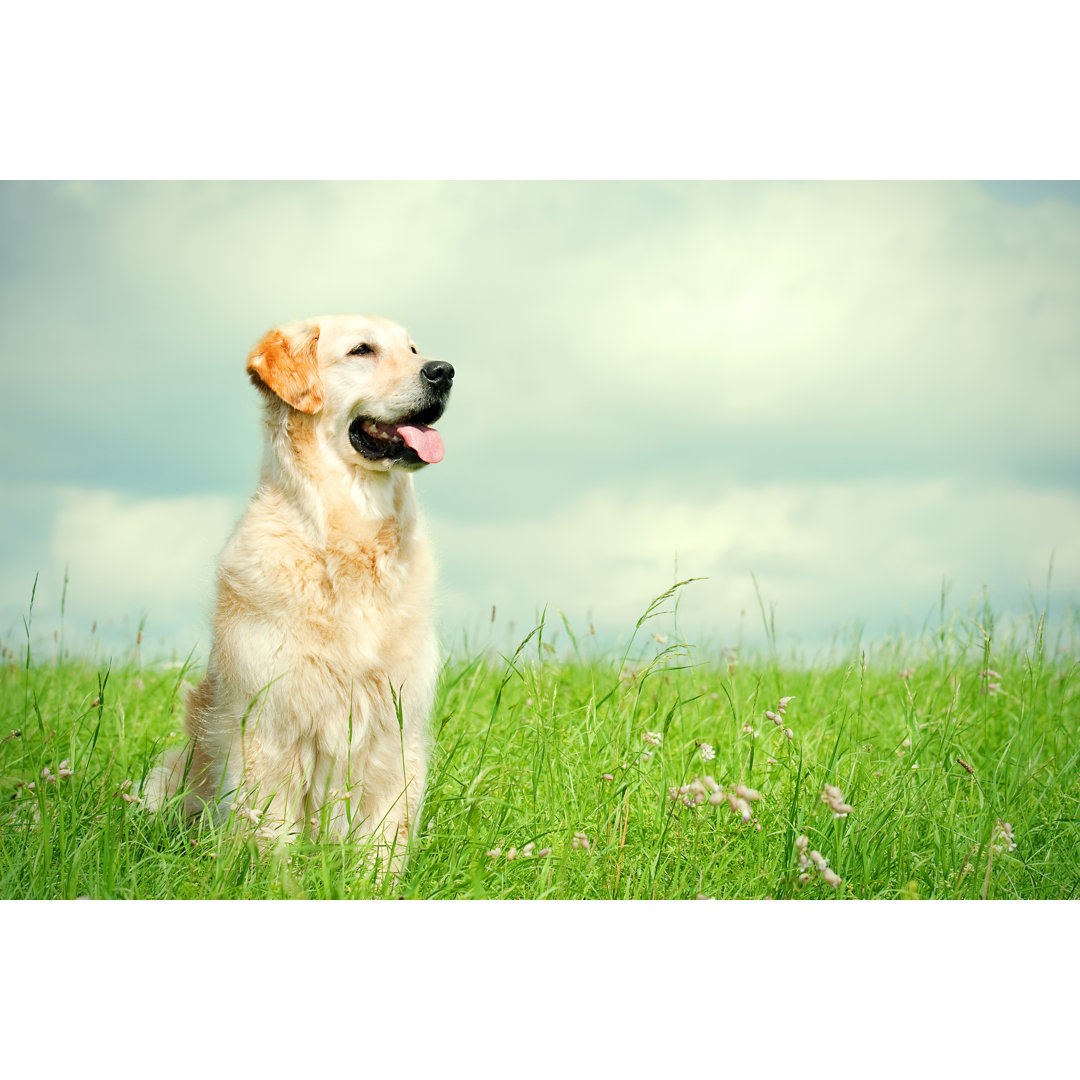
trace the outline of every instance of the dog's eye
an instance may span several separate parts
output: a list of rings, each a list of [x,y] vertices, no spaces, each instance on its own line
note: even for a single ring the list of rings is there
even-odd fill
[[[359,344],[349,351],[348,355],[353,356],[366,355],[370,355],[374,353],[374,349],[366,343]]]
[[[412,353],[416,354],[419,352],[418,351],[414,345],[411,348]]]

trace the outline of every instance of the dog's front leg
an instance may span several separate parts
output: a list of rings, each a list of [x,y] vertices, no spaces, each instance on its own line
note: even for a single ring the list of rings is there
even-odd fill
[[[365,767],[363,800],[360,808],[358,831],[371,836],[377,844],[380,860],[393,876],[398,876],[404,871],[411,831],[420,816],[426,780],[426,753],[418,743],[401,742],[396,748],[396,760],[391,752],[384,760],[368,760]]]
[[[304,803],[311,770],[310,761],[294,748],[276,747],[256,738],[236,739],[230,752],[230,760],[242,760],[242,771],[234,792],[225,794],[224,804],[238,824],[245,821],[249,824],[260,847],[265,850],[284,840],[295,838],[304,829]]]

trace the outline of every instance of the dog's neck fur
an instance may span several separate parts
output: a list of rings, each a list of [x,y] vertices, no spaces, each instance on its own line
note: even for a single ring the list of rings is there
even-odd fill
[[[296,411],[275,398],[267,400],[264,415],[264,450],[260,488],[280,494],[297,512],[297,517],[314,550],[326,551],[347,546],[370,544],[377,535],[381,539],[393,532],[399,542],[407,537],[415,498],[410,474],[396,469],[381,472],[345,462],[320,433],[315,416]]]

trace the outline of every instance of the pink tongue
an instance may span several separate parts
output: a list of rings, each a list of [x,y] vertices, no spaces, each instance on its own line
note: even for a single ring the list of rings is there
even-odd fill
[[[437,463],[443,459],[445,451],[441,437],[436,429],[420,424],[401,424],[396,428],[399,434],[407,445],[413,449],[424,462],[431,463]]]

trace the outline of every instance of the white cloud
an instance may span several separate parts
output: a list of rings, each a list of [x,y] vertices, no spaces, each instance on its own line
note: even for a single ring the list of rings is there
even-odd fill
[[[102,625],[145,613],[150,634],[173,633],[183,636],[177,647],[201,637],[206,644],[216,559],[243,507],[235,500],[218,495],[137,500],[111,491],[70,489],[60,492],[51,547],[52,563],[44,578],[53,578],[67,566],[69,578],[69,616],[78,623],[97,619]]]
[[[652,490],[631,495],[611,490],[580,496],[551,518],[477,526],[437,520],[431,526],[447,577],[446,623],[483,625],[492,604],[522,627],[546,604],[566,611],[573,625],[583,626],[590,616],[608,630],[629,631],[650,600],[674,581],[676,556],[679,578],[708,577],[685,590],[679,615],[688,634],[703,633],[731,641],[743,620],[754,635],[760,622],[751,576],[755,574],[767,605],[774,602],[780,631],[812,638],[858,621],[871,622],[879,633],[906,616],[918,623],[936,604],[944,577],[952,584],[951,599],[963,608],[984,583],[991,587],[991,601],[1015,609],[1024,602],[1030,584],[1040,599],[1052,552],[1057,596],[1080,592],[1080,500],[1068,494],[1007,489],[968,491],[943,482],[772,485],[715,490],[696,502]]]

